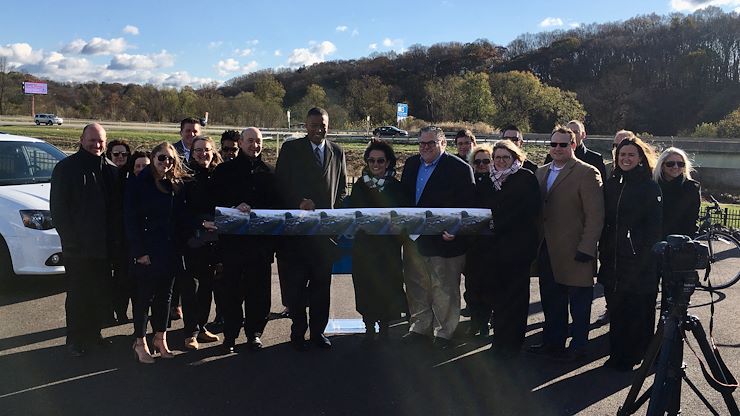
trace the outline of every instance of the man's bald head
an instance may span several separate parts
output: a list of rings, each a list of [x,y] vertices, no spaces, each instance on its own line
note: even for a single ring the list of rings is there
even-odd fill
[[[80,140],[80,148],[96,156],[100,156],[105,152],[107,139],[106,132],[104,128],[99,123],[92,123],[84,126]]]
[[[238,145],[240,149],[240,152],[251,158],[255,158],[260,155],[262,148],[262,134],[260,130],[254,127],[248,127],[243,130],[238,141]]]

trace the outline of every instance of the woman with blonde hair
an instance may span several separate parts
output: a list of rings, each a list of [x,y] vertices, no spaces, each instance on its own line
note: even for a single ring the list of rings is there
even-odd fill
[[[181,233],[188,228],[185,220],[184,179],[188,178],[176,150],[171,144],[164,142],[155,146],[151,153],[152,163],[144,168],[139,175],[131,178],[127,184],[124,203],[124,223],[133,265],[133,273],[137,283],[137,295],[133,310],[136,341],[133,346],[136,358],[140,363],[151,364],[154,360],[146,342],[148,313],[150,306],[152,318],[151,324],[154,331],[153,348],[163,358],[174,358],[167,344],[166,335],[172,290],[176,275],[181,272],[182,265],[181,258],[183,251],[178,242],[183,240]]]
[[[697,222],[700,206],[700,184],[692,178],[693,166],[686,153],[679,148],[671,147],[662,152],[653,171],[653,178],[660,186],[663,197],[663,238],[672,234],[686,235],[693,238],[697,231]]]

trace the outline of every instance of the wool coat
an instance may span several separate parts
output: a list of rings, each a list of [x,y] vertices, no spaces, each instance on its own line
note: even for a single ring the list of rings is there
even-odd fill
[[[545,164],[537,170],[536,174],[542,197],[542,214],[540,240],[546,242],[555,281],[561,284],[570,286],[587,287],[592,285],[596,267],[597,243],[601,235],[604,219],[604,197],[602,189],[602,179],[598,169],[573,157],[563,166],[549,191],[547,189],[547,179],[552,163]],[[582,262],[574,260],[578,252],[592,257],[592,261]]]

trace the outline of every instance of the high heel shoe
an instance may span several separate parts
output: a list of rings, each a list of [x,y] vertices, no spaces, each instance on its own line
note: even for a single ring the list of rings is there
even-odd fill
[[[137,339],[133,345],[133,350],[135,354],[135,357],[139,363],[146,364],[153,364],[155,361],[150,352],[146,343],[146,339]]]
[[[162,332],[163,333],[156,333],[154,337],[153,344],[154,350],[159,353],[161,358],[169,359],[174,358],[174,355],[169,349],[166,342],[166,333]]]

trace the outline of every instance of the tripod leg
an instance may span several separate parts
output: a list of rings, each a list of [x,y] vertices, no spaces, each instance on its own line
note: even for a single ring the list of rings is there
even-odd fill
[[[714,416],[719,416],[719,412],[710,404],[706,398],[698,389],[688,378],[684,372],[683,377],[683,380],[704,404],[710,411]]]
[[[699,345],[705,360],[711,372],[711,377],[724,384],[731,384],[736,383],[731,374],[726,374],[723,370],[726,366],[718,361],[718,357],[714,352],[713,348],[709,344],[707,340],[706,334],[701,323],[697,317],[693,316],[687,316],[686,326],[691,332]],[[734,399],[731,392],[726,389],[719,389],[713,386],[722,396],[731,415],[740,415],[740,411],[737,404]],[[711,386],[712,382],[709,378],[708,374],[704,371],[706,377]]]
[[[618,412],[618,416],[626,415],[630,415],[636,412],[649,396],[652,390],[652,386],[638,399],[638,395],[651,369],[660,350],[663,337],[663,325],[660,325],[658,328],[649,345],[641,365],[638,369],[629,392],[624,403],[620,408]]]

